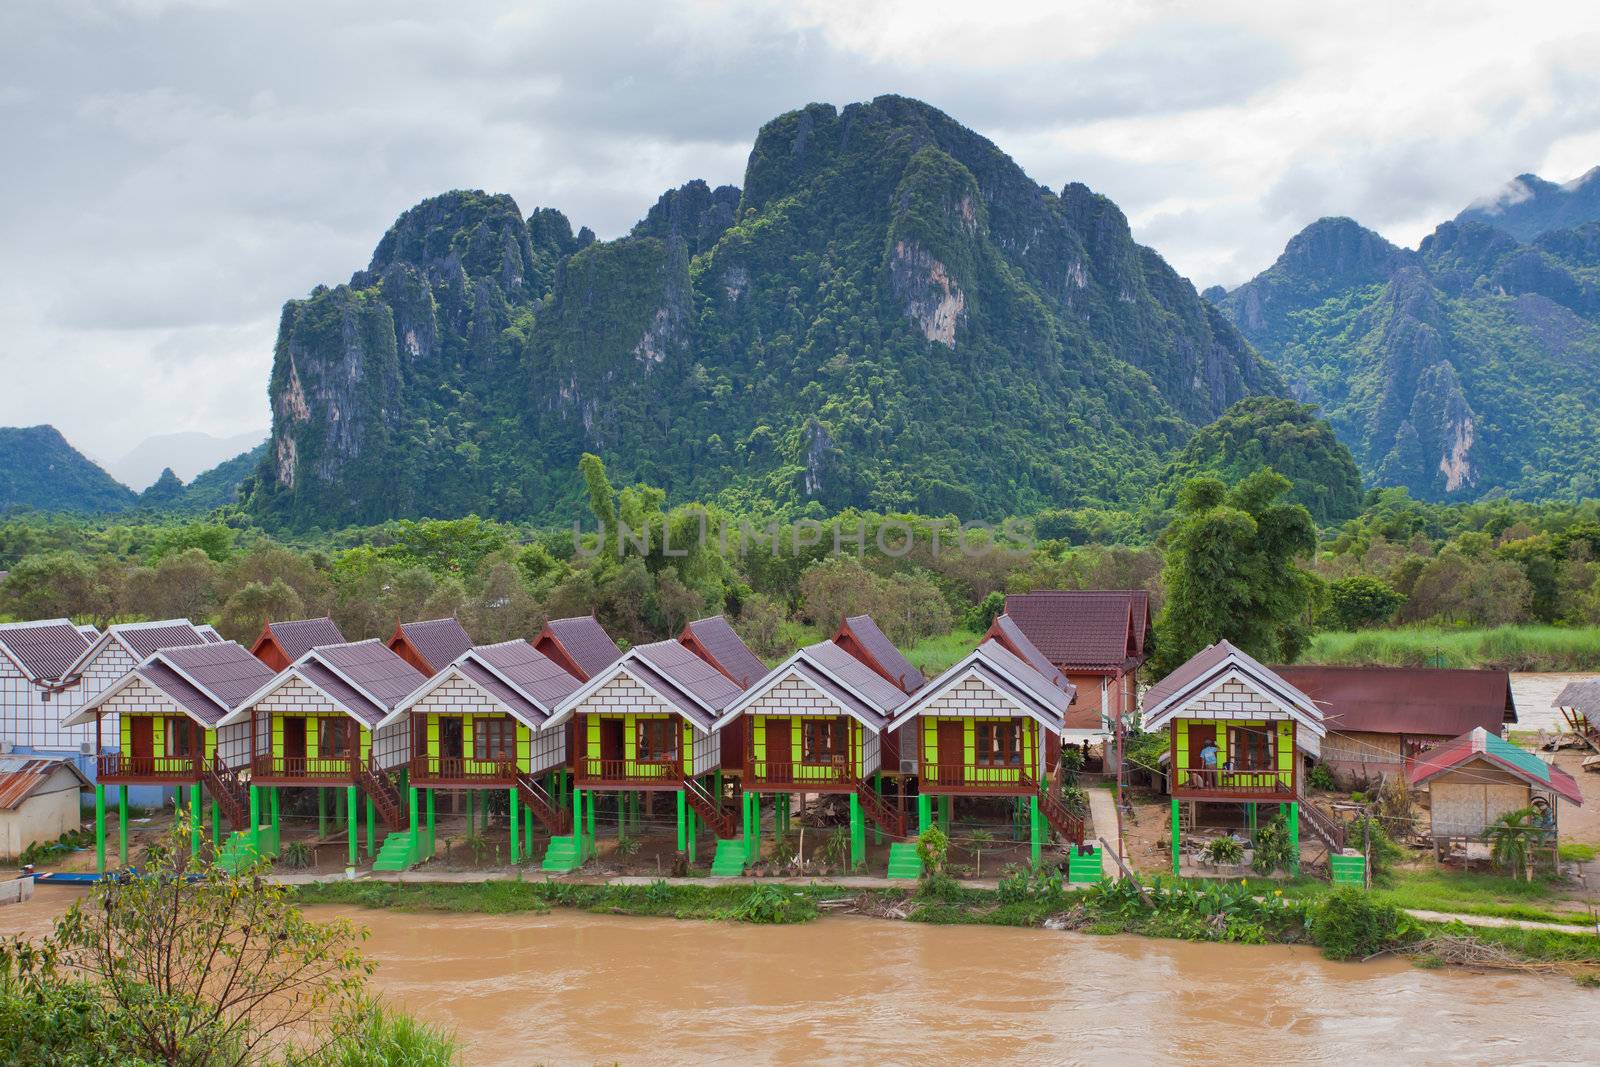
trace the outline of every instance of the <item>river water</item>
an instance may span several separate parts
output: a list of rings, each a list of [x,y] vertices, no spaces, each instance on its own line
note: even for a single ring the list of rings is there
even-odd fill
[[[1593,1020],[1600,1015],[1600,995],[1556,978],[1418,970],[1399,960],[1337,965],[1304,948],[1225,946],[985,927],[939,927],[840,916],[786,928],[573,914],[503,916],[424,914],[318,907],[314,917],[346,916],[372,930],[365,951],[379,963],[375,987],[417,1014],[456,1029],[472,1064],[714,1063],[729,1064],[1168,1064],[1428,1064],[1595,1063]],[[42,887],[33,902],[0,909],[0,932],[43,933],[75,894]]]

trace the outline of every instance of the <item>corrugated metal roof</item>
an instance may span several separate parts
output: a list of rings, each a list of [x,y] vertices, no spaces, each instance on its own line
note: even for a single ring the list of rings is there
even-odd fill
[[[1031,641],[1011,617],[1001,614],[995,618],[986,636],[998,641],[1004,647],[1025,662],[1054,686],[1067,692],[1070,700],[1076,693],[1076,686]]]
[[[537,705],[541,715],[547,715],[557,704],[579,688],[583,684],[555,662],[524,641],[515,640],[502,643],[474,648],[472,656],[481,659],[515,686],[526,697]]]
[[[1504,739],[1481,728],[1476,729],[1425,753],[1412,764],[1407,776],[1412,785],[1419,785],[1444,772],[1456,769],[1475,760],[1482,760],[1512,774],[1533,786],[1551,789],[1579,807],[1583,801],[1582,791],[1577,782],[1566,772]]]
[[[1593,716],[1600,712],[1600,679],[1591,679],[1568,683],[1560,692],[1551,706],[1559,708],[1573,708],[1583,712],[1587,715]]]
[[[943,672],[900,707],[891,727],[902,726],[938,699],[953,685],[972,671],[986,684],[1012,698],[1029,715],[1050,729],[1058,731],[1063,727],[1070,696],[992,637],[982,642],[974,652]]]
[[[843,635],[851,636],[870,660],[868,665],[880,670],[904,693],[913,693],[927,682],[921,671],[908,660],[868,614],[845,618],[835,639]]]
[[[106,633],[115,635],[133,651],[138,658],[142,659],[161,649],[207,643],[207,638],[201,630],[187,620],[178,619],[147,623],[113,625]]]
[[[427,666],[430,673],[435,673],[454,661],[473,646],[472,638],[457,619],[451,617],[438,619],[398,624],[396,637],[403,636]]]
[[[742,692],[744,687],[736,684],[715,667],[701,658],[677,641],[667,640],[639,646],[633,650],[634,654],[645,661],[681,689],[701,702],[714,712],[719,711]]]
[[[388,711],[420,686],[428,678],[376,638],[365,641],[320,647],[311,652],[308,664],[320,661],[340,675],[364,694],[381,704],[384,712]]]
[[[133,673],[140,679],[148,683],[167,696],[177,707],[208,727],[216,725],[229,709],[210,697],[162,659],[156,658],[140,666]]]
[[[623,653],[593,616],[581,616],[548,621],[544,631],[567,654],[583,673],[585,679],[593,677],[606,667],[620,659]]]
[[[1422,734],[1457,737],[1481,726],[1498,735],[1501,725],[1518,721],[1508,672],[1499,670],[1472,670],[1359,666],[1275,666],[1271,670],[1319,704],[1329,731]]]
[[[81,787],[88,787],[90,783],[70,760],[64,758],[0,756],[0,810],[14,810],[36,792],[55,772],[64,770],[77,778]]]
[[[345,710],[370,727],[376,725],[383,717],[386,710],[367,698],[346,680],[323,663],[315,659],[308,659],[295,668],[309,681]]]
[[[271,622],[267,624],[267,630],[291,663],[298,659],[313,648],[321,646],[347,643],[346,639],[332,618],[322,617],[312,619]]]
[[[228,710],[232,710],[267,683],[276,673],[234,641],[168,649],[158,654],[159,659],[167,661],[220,700]]]
[[[871,709],[881,715],[886,715],[904,702],[906,695],[904,691],[852,656],[844,649],[830,640],[806,646],[802,652],[828,672],[834,675],[864,698]]]
[[[742,688],[747,688],[767,673],[767,665],[749,649],[724,617],[719,615],[687,623],[685,635],[691,635],[702,646],[714,665],[728,675]]]
[[[1007,595],[1003,612],[1012,618],[1029,640],[1053,663],[1065,669],[1126,670],[1142,662],[1149,612],[1149,593],[1143,590],[1082,591],[1055,590]]]
[[[0,644],[8,655],[33,682],[60,680],[92,643],[69,619],[0,624]]]

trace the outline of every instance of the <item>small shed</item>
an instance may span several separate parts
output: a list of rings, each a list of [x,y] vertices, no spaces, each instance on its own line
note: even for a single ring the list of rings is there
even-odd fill
[[[1582,806],[1582,791],[1571,775],[1527,751],[1480,727],[1425,754],[1411,766],[1408,777],[1412,787],[1427,786],[1432,812],[1431,836],[1441,852],[1465,843],[1488,841],[1488,829],[1505,814],[1534,806],[1545,806],[1549,813],[1548,830],[1552,845],[1557,832],[1559,799]]]
[[[81,791],[91,784],[69,759],[57,757],[9,757],[0,757],[0,858],[14,859],[33,843],[55,840],[68,831],[78,829],[81,823]]]

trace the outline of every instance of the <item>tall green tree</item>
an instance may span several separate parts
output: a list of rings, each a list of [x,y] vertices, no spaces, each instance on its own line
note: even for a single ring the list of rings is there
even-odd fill
[[[1309,637],[1309,615],[1317,596],[1320,581],[1299,564],[1317,548],[1316,528],[1306,507],[1284,500],[1292,487],[1288,480],[1268,467],[1249,475],[1230,489],[1217,479],[1205,476],[1188,481],[1179,492],[1179,514],[1166,530],[1165,602],[1156,623],[1157,649],[1151,663],[1157,674],[1165,674],[1211,643],[1224,638],[1257,658],[1288,661],[1296,657]]]

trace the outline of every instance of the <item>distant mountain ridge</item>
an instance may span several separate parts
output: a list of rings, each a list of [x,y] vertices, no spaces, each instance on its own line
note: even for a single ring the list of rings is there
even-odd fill
[[[1286,378],[1296,399],[1320,405],[1369,484],[1402,486],[1426,500],[1471,499],[1493,491],[1534,498],[1593,493],[1600,452],[1600,187],[1593,173],[1565,187],[1524,176],[1514,182],[1522,191],[1470,209],[1436,229],[1415,251],[1400,248],[1348,218],[1322,218],[1294,236],[1273,266],[1226,295],[1212,294],[1221,310]]]
[[[994,144],[926,104],[892,95],[841,109],[819,103],[775,118],[758,133],[741,189],[694,181],[664,194],[626,238],[600,243],[548,208],[524,219],[512,198],[462,190],[429,199],[402,215],[351,281],[285,305],[269,391],[274,415],[270,453],[245,494],[265,522],[325,526],[433,514],[565,521],[583,509],[575,462],[584,450],[600,453],[616,479],[661,485],[673,500],[712,499],[743,511],[832,511],[851,506],[985,517],[1136,496],[1189,434],[1246,395],[1283,394],[1283,381],[1160,255],[1135,243],[1117,205],[1074,182],[1055,192],[1036,183]]]
[[[138,491],[151,487],[166,469],[170,468],[179,479],[189,481],[222,463],[256,447],[268,436],[267,430],[261,429],[233,435],[221,436],[195,431],[184,431],[153,436],[140,442],[118,460],[105,462],[104,467],[120,481]]]
[[[120,511],[133,505],[136,498],[133,492],[71,446],[54,426],[40,425],[31,427],[0,427],[0,512],[15,507],[89,514]]]

